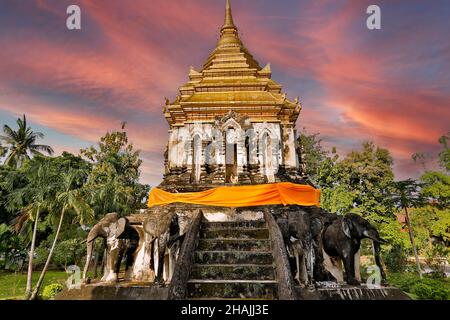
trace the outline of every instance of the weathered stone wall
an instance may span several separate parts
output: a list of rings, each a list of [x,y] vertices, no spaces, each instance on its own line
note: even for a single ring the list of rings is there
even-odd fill
[[[239,183],[244,174],[254,165],[258,174],[265,177],[265,181],[257,181],[257,183],[276,182],[276,175],[281,165],[285,168],[294,170],[298,167],[295,131],[292,126],[284,126],[282,130],[280,123],[260,122],[250,123],[246,117],[235,113],[230,113],[213,123],[205,123],[201,122],[187,123],[179,127],[174,127],[169,130],[169,138],[167,154],[166,179],[171,179],[170,175],[178,175],[179,182],[196,183],[204,183],[221,184],[225,183],[225,176],[219,173],[225,169],[225,165],[231,160],[226,160],[226,144],[237,144],[236,156],[238,177],[235,182]],[[209,170],[218,170],[219,172],[216,178],[209,181],[205,178]],[[178,183],[179,187],[186,184]]]

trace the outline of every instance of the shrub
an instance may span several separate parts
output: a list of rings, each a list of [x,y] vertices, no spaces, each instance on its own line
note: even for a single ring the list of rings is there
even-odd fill
[[[447,260],[450,254],[450,249],[444,245],[439,243],[437,244],[430,244],[425,252],[426,262],[429,267],[434,271],[432,272],[440,273],[444,273]]]
[[[57,266],[66,268],[65,267],[69,265],[80,265],[84,258],[86,251],[85,245],[80,245],[81,239],[68,239],[70,240],[65,240],[58,243],[56,247],[54,252],[53,261]]]
[[[434,279],[426,276],[421,280],[418,275],[413,273],[394,273],[389,275],[389,282],[396,287],[404,291],[413,295],[418,299],[427,300],[445,300],[450,299],[450,288],[447,279],[443,278],[438,279]]]
[[[411,292],[414,285],[420,278],[416,275],[411,273],[401,273],[403,274],[397,273],[399,274],[389,274],[389,275],[388,279],[389,283],[406,292]]]
[[[443,283],[437,280],[424,278],[420,280],[415,283],[412,289],[412,293],[416,295],[418,299],[431,300],[445,300],[450,299],[450,293],[449,289],[447,289]]]
[[[45,300],[53,300],[57,294],[63,290],[63,286],[64,285],[55,283],[56,284],[51,284],[44,287],[42,294],[42,298]]]
[[[404,272],[407,264],[407,258],[403,248],[399,245],[395,245],[386,253],[383,256],[384,261],[389,271],[394,272]]]

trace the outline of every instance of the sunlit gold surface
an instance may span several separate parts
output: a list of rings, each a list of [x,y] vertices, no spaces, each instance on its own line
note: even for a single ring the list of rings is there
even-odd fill
[[[251,122],[280,122],[284,124],[294,124],[298,117],[302,107],[298,101],[290,101],[282,91],[282,87],[271,79],[271,69],[269,64],[262,68],[244,46],[239,37],[238,30],[234,23],[230,2],[227,0],[226,8],[225,21],[221,29],[221,34],[216,46],[200,72],[191,67],[189,74],[189,82],[180,88],[180,93],[174,101],[168,103],[164,108],[164,114],[171,127],[176,126],[182,126],[187,123],[199,121],[206,122],[213,122],[216,116],[222,116],[231,110],[248,115]]]

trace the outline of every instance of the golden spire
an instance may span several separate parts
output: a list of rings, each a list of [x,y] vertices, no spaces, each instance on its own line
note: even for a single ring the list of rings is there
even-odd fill
[[[237,31],[237,29],[235,25],[233,20],[231,7],[230,0],[227,0],[226,3],[226,10],[225,21],[223,26],[221,30],[221,32],[224,32],[224,29],[233,29]]]
[[[235,25],[233,20],[231,7],[230,0],[226,0],[226,9],[225,20],[224,24],[221,29],[221,34],[220,38],[218,42],[218,47],[224,46],[242,46],[242,43],[239,38],[238,33],[237,27]]]

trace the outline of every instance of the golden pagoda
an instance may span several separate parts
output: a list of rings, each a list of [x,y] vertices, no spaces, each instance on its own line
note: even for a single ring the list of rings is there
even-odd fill
[[[189,74],[189,81],[179,89],[179,94],[172,103],[167,99],[163,111],[169,125],[169,142],[165,153],[166,167],[165,177],[161,187],[168,189],[205,189],[211,186],[230,184],[245,184],[268,183],[282,181],[294,181],[299,179],[298,172],[299,162],[297,154],[295,124],[301,110],[301,105],[298,98],[293,101],[289,100],[279,84],[272,80],[270,64],[262,68],[242,42],[233,19],[230,1],[226,1],[225,21],[221,29],[220,37],[215,47],[200,72],[191,67]]]

